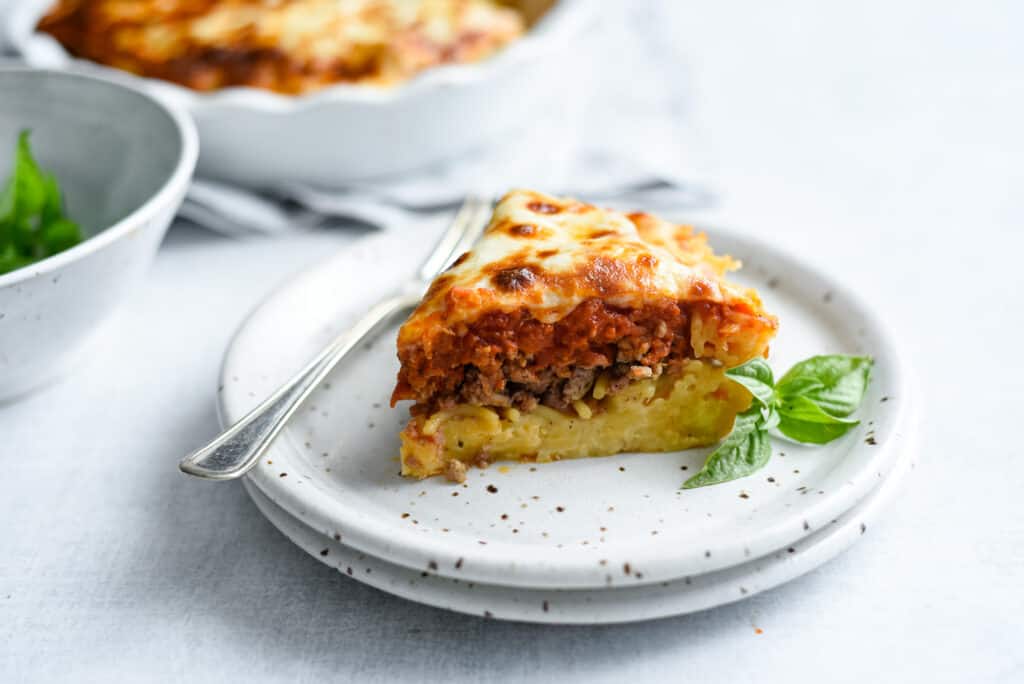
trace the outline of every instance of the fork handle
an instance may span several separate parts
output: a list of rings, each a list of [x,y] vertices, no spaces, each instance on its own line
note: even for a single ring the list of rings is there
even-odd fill
[[[325,349],[290,380],[210,443],[187,456],[180,462],[179,467],[182,472],[204,479],[217,480],[237,479],[251,470],[286,423],[303,402],[337,364],[366,337],[377,331],[398,312],[416,305],[422,293],[403,293],[382,301],[369,310],[354,326],[331,342]]]

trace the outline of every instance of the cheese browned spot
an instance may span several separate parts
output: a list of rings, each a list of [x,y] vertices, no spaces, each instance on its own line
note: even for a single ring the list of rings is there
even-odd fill
[[[534,201],[527,204],[527,209],[534,212],[544,214],[557,214],[561,209],[556,205],[547,203],[542,201]]]
[[[497,288],[506,291],[516,291],[526,289],[533,285],[537,281],[537,277],[531,267],[527,266],[503,269],[492,276],[492,279]]]
[[[529,224],[517,224],[509,227],[509,231],[511,234],[522,237],[529,237],[534,235],[538,232],[536,226]]]

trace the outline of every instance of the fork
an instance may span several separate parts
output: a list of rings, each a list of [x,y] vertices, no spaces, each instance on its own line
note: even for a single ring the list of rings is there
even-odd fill
[[[353,326],[335,338],[314,358],[289,380],[252,410],[206,445],[185,457],[179,464],[180,471],[208,480],[230,480],[239,478],[252,469],[301,404],[344,357],[364,339],[378,331],[398,313],[414,307],[422,298],[434,277],[445,269],[460,255],[472,247],[485,227],[491,204],[490,200],[471,195],[465,201],[416,276],[398,289],[397,293],[376,304]]]

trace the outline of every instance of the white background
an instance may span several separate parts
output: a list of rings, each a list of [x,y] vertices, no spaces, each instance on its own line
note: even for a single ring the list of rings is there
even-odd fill
[[[570,628],[499,623],[426,608],[379,593],[338,574],[295,548],[261,517],[238,486],[188,481],[174,470],[178,457],[216,431],[214,396],[219,358],[244,313],[281,279],[353,239],[355,233],[310,233],[275,241],[236,242],[181,227],[173,228],[144,287],[134,294],[93,356],[69,380],[0,410],[0,681],[286,681],[357,680],[779,681],[1024,682],[1024,495],[1022,307],[1024,240],[1024,5],[1011,2],[808,2],[678,4],[674,69],[693,84],[695,114],[723,200],[719,209],[701,215],[771,239],[861,288],[904,339],[920,378],[925,403],[920,464],[886,518],[841,558],[784,587],[731,606],[681,618],[627,626]]]

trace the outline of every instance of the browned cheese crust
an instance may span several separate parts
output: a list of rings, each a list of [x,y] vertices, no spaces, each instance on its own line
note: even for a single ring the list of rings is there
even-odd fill
[[[73,55],[142,75],[171,81],[198,90],[212,90],[232,86],[252,86],[288,94],[301,94],[335,83],[393,85],[435,65],[477,61],[490,55],[524,32],[524,20],[518,11],[489,0],[432,0],[423,3],[406,0],[277,0],[60,0],[40,22],[39,29],[52,35]]]

